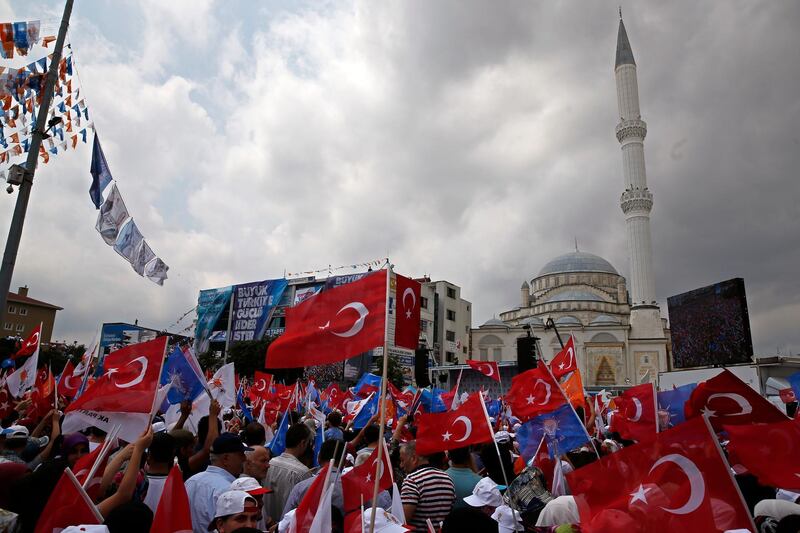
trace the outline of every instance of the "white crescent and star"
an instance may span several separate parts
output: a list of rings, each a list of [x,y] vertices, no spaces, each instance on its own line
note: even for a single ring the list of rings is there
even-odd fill
[[[79,388],[80,382],[80,376],[69,375],[64,377],[64,387],[70,390]],[[77,385],[72,385],[70,380],[75,379],[73,378],[78,378],[79,380],[79,384]]]
[[[636,422],[640,420],[642,413],[642,406],[641,402],[638,398],[634,397],[633,402],[635,406],[635,413],[633,418],[629,418],[631,422]]]
[[[716,416],[716,411],[710,408],[709,405],[712,399],[723,397],[733,400],[740,407],[740,412],[728,413],[723,413],[723,416],[733,416],[746,415],[752,413],[753,409],[751,404],[741,395],[737,393],[716,393],[710,395],[707,399],[705,408],[701,410],[703,413],[709,417]]]
[[[494,374],[494,369],[492,365],[487,363],[482,365],[481,366],[482,370],[480,371],[483,373],[488,377],[492,377]]]
[[[540,377],[534,384],[534,391],[540,382],[545,386],[546,394],[544,400],[539,403],[539,405],[545,405],[549,402],[551,395],[551,385],[542,379]]]
[[[379,464],[377,457],[372,463],[373,466],[377,465],[378,477],[379,480],[383,477],[384,469],[383,461],[382,460]]]
[[[263,377],[256,382],[256,386],[254,387],[256,391],[263,392],[266,388],[266,381]]]
[[[690,492],[689,497],[686,502],[681,507],[673,508],[661,507],[662,510],[673,514],[684,515],[692,512],[699,508],[705,498],[705,482],[701,472],[693,462],[685,456],[678,454],[670,454],[662,457],[654,463],[649,472],[650,473],[659,466],[665,463],[673,463],[681,469],[687,477],[690,485]]]
[[[360,302],[351,302],[344,306],[337,312],[336,317],[348,309],[352,309],[356,311],[359,316],[348,330],[341,332],[331,331],[332,334],[343,338],[347,338],[355,336],[360,332],[364,325],[365,320],[369,312],[365,305]],[[330,320],[323,326],[317,327],[322,330],[328,329],[330,326]]]
[[[140,372],[133,380],[123,383],[118,383],[111,378],[114,374],[119,372],[120,368],[113,368],[108,371],[109,380],[118,388],[127,388],[132,387],[142,382],[146,373],[148,365],[147,357],[141,356],[130,361],[126,366],[129,366],[135,362],[139,361],[142,367]]]
[[[405,310],[406,318],[411,318],[413,310],[416,306],[416,296],[412,288],[409,287],[404,290],[402,297],[402,301],[404,310]],[[409,309],[406,305],[406,296],[410,295],[412,298],[412,304]]]

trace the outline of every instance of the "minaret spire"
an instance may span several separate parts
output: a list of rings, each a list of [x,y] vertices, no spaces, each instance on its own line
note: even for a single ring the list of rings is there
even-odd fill
[[[637,68],[622,18],[620,18],[615,66],[618,107],[620,120],[616,128],[616,135],[621,147],[623,157],[624,189],[620,202],[626,219],[626,228],[630,266],[630,287],[632,311],[631,324],[635,322],[634,315],[654,315],[654,319],[659,316],[655,293],[650,224],[650,214],[653,204],[653,197],[648,188],[646,174],[643,143],[647,132],[647,124],[641,120],[638,91]],[[637,309],[656,310],[656,313],[648,312],[636,313]],[[660,330],[660,317],[657,324]]]

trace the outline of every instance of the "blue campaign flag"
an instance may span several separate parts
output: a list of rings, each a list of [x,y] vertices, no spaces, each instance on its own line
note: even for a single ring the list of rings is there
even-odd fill
[[[381,377],[371,373],[364,373],[361,377],[357,384],[353,388],[353,393],[356,397],[360,396],[365,397],[371,392],[371,390],[362,395],[361,389],[365,386],[374,387],[380,388],[381,384]]]
[[[248,423],[254,421],[251,410],[247,406],[244,401],[244,399],[241,386],[237,390],[237,403],[238,407],[242,410],[243,416]]]
[[[313,381],[309,381],[309,383],[306,392],[306,403],[313,402],[317,405],[320,405],[322,402],[318,390],[317,390]]]
[[[375,393],[370,400],[363,405],[353,420],[352,428],[359,429],[365,427],[368,421],[378,412],[379,398],[379,394]]]
[[[164,364],[160,381],[161,385],[165,385],[171,382],[172,386],[167,395],[167,401],[171,404],[177,404],[183,401],[192,401],[203,393],[205,387],[191,367],[180,348],[176,346],[169,356]]]
[[[550,412],[542,414],[528,421],[518,428],[515,435],[520,447],[520,451],[526,461],[530,460],[536,452],[543,437],[549,446],[551,458],[556,453],[560,455],[580,447],[585,444],[590,442],[590,438],[584,426],[568,403]]]
[[[318,458],[324,438],[324,427],[317,427],[316,432],[314,445],[313,460],[313,466],[316,467],[320,466],[319,463]]]
[[[790,385],[794,392],[796,399],[800,400],[800,372],[796,372],[787,378],[790,384]]]
[[[431,390],[424,389],[421,394],[421,405],[426,412],[433,413],[444,412],[448,410],[441,397],[441,393],[448,392],[442,389],[433,388],[431,392]]]
[[[95,132],[90,171],[92,178],[92,183],[89,190],[89,196],[98,210],[103,202],[103,191],[113,178],[102,150],[98,136]]]
[[[288,409],[284,414],[271,442],[266,447],[270,449],[272,457],[278,456],[284,452],[286,447],[286,436],[288,429],[289,422]]]
[[[486,403],[487,412],[489,416],[494,418],[498,417],[501,411],[501,404],[500,400],[493,400]]]
[[[669,422],[670,427],[680,424],[685,422],[684,406],[692,393],[698,384],[692,383],[669,390],[657,392],[658,409],[667,411],[670,417]]]

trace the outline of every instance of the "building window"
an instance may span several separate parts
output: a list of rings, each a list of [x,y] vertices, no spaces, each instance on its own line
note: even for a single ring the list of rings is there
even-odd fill
[[[29,313],[28,312],[27,308],[19,308],[19,315],[24,316],[25,316]]]
[[[480,356],[479,356],[481,361],[487,361],[488,359],[488,349],[486,348],[480,348]]]
[[[446,340],[451,342],[455,342],[455,333],[454,331],[446,330]]]
[[[449,363],[454,363],[455,361],[455,354],[454,352],[446,351],[445,355],[446,357],[446,361]]]
[[[8,308],[8,313],[11,314],[16,314],[16,312],[17,310],[15,305],[9,305]]]
[[[465,344],[462,348],[462,351],[466,356],[467,352],[467,347]]]
[[[502,360],[501,359],[501,348],[493,348],[493,360],[498,361]]]
[[[13,324],[10,322],[5,322],[4,327],[4,329],[9,331],[13,330]]]
[[[466,307],[466,311],[468,312],[470,311],[470,307],[468,304]]]
[[[428,298],[425,297],[421,297],[420,300],[420,307],[423,309],[428,309]]]
[[[427,331],[427,322],[425,319],[421,319],[420,322],[420,329],[422,332]]]
[[[16,327],[16,331],[18,332],[22,332],[24,329],[24,324],[18,324]]]
[[[465,327],[465,333],[468,334],[469,334],[470,328],[470,326],[468,325],[466,326]]]
[[[447,289],[446,293],[448,298],[456,299],[456,291],[455,289],[451,287],[447,287]]]
[[[455,321],[456,319],[456,315],[455,311],[448,309],[446,311],[446,316],[447,320]]]

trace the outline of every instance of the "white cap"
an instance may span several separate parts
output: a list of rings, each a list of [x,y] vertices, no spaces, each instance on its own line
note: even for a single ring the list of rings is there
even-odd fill
[[[74,526],[69,526],[61,530],[61,533],[108,533],[109,531],[106,525],[76,525]]]
[[[216,504],[216,509],[215,518],[228,516],[244,512],[249,499],[252,503],[252,507],[256,507],[256,501],[251,495],[244,491],[238,490],[230,490],[221,494],[218,498]]]
[[[498,522],[498,533],[512,533],[515,531],[523,531],[524,529],[521,523],[521,516],[519,511],[512,510],[512,508],[506,505],[502,505],[497,507],[491,517]]]
[[[235,491],[244,491],[253,496],[272,492],[271,490],[263,487],[261,485],[255,478],[248,476],[242,476],[233,481],[228,490]]]
[[[167,429],[165,422],[161,421],[156,421],[156,422],[152,424],[152,428],[154,434],[155,433],[165,432]]]
[[[382,508],[377,507],[375,511],[375,522],[374,533],[405,533],[410,530],[403,526],[401,521],[393,515]],[[365,529],[369,530],[373,508],[368,508],[364,510],[362,517]]]
[[[474,507],[481,507],[486,506],[497,507],[503,504],[503,499],[497,484],[490,477],[483,477],[476,485],[473,490],[473,494],[463,498],[466,503]]]
[[[506,442],[510,441],[511,437],[511,435],[508,431],[502,430],[495,433],[495,441],[499,443],[502,442]]]
[[[3,430],[2,434],[8,439],[28,439],[29,433],[27,427],[20,425],[13,425]]]

